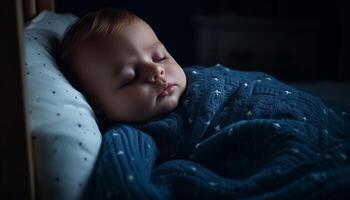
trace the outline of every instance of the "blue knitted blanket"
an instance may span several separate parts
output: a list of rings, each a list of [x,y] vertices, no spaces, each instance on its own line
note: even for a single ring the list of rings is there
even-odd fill
[[[184,68],[188,81],[188,85],[179,105],[175,111],[164,117],[144,123],[122,124],[105,123],[105,132],[94,175],[95,199],[275,199],[350,199],[350,177],[350,105],[326,103],[319,99],[285,84],[262,72],[247,72],[230,69],[220,65],[208,68],[199,66]]]

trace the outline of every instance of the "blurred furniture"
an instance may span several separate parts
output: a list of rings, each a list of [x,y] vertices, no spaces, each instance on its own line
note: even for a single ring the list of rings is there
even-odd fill
[[[265,71],[285,80],[291,79],[308,80],[317,78],[316,69],[318,65],[320,55],[319,40],[320,25],[318,21],[314,20],[295,20],[269,19],[254,17],[250,17],[236,16],[232,14],[228,15],[199,16],[196,18],[197,30],[197,43],[196,47],[197,59],[197,64],[209,65],[220,63],[237,69]]]

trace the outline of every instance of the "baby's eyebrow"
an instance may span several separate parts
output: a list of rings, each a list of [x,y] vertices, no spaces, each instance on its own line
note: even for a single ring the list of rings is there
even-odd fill
[[[153,43],[148,49],[150,50],[157,49],[159,47],[163,47],[163,44],[159,41],[157,41]]]

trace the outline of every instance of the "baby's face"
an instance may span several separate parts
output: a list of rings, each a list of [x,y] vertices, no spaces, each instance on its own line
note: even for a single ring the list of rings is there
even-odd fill
[[[92,103],[98,112],[103,112],[111,120],[125,122],[145,121],[168,113],[175,109],[186,87],[186,78],[183,70],[167,51],[148,24],[141,20],[136,20],[124,28],[116,35],[107,39],[96,41],[91,41],[82,45],[74,60],[73,69]]]

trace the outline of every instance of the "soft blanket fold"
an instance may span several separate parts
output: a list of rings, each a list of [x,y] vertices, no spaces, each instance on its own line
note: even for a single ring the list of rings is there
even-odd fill
[[[271,76],[260,72],[245,72],[233,70],[219,65],[211,68],[199,67],[184,68],[189,83],[181,103],[174,112],[160,119],[155,119],[146,123],[132,124],[113,124],[106,122],[107,130],[103,137],[103,142],[95,173],[95,198],[100,199],[236,199],[294,199],[298,198],[309,199],[341,199],[350,197],[347,191],[350,187],[350,139],[349,122],[350,106],[325,103],[313,96],[282,83]]]

